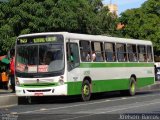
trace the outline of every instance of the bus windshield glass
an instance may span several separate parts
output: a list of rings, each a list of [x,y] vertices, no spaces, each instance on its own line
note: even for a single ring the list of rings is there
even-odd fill
[[[61,71],[64,69],[64,46],[63,42],[57,42],[53,41],[55,42],[44,42],[33,44],[35,43],[29,44],[26,43],[25,45],[23,44],[17,45],[16,52],[16,72],[21,73],[51,73]],[[37,38],[33,38],[29,41],[31,41],[34,39],[39,40],[45,40],[45,38],[41,38],[35,39]],[[24,38],[23,39],[27,40],[32,38]]]

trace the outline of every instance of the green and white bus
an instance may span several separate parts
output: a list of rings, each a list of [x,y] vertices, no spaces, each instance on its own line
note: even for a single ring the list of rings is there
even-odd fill
[[[135,95],[137,89],[149,85],[153,84],[155,81],[153,55],[153,50],[152,43],[149,41],[122,38],[110,37],[98,35],[92,35],[80,34],[64,32],[50,32],[46,33],[40,33],[21,35],[17,38],[16,45],[15,75],[16,81],[16,95],[19,96],[62,96],[77,95],[81,95],[84,101],[90,100],[91,94],[95,93],[111,91],[124,91],[131,95]],[[93,55],[96,59],[92,60]]]

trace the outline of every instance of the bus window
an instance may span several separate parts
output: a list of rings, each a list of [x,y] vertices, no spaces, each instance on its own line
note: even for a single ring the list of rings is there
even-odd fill
[[[103,44],[100,42],[91,42],[92,54],[92,61],[100,62],[104,61],[103,56],[103,46],[102,48]]]
[[[39,63],[38,68],[39,66],[39,72],[49,72],[59,71],[63,69],[64,67],[64,59],[63,50],[64,50],[62,45],[58,44],[60,45],[56,44],[46,44],[44,45],[39,45]],[[45,71],[44,67],[45,68],[46,66],[46,68],[48,67],[47,71]]]
[[[124,44],[118,44],[120,43],[116,44],[117,55],[118,61],[122,62],[127,61],[126,47],[126,45]]]
[[[115,50],[115,44],[113,43],[105,43],[105,53],[106,61],[111,62],[112,62],[116,61]]]
[[[43,45],[39,46],[39,65],[42,65],[46,63],[44,62],[47,51],[47,46],[46,45]]]
[[[78,43],[80,44],[80,48],[81,60],[82,61],[86,62],[91,61],[91,59],[90,55],[91,57],[90,52],[90,42],[88,41],[82,41],[82,40]]]
[[[147,62],[147,60],[146,49],[144,45],[138,45],[138,49],[139,61],[142,62]]]
[[[138,61],[137,60],[137,54],[136,50],[137,52],[136,45],[127,44],[129,45],[127,45],[128,57],[129,61],[134,62]]]
[[[21,46],[17,47],[17,55],[16,60],[17,58],[16,63],[17,61],[16,66],[16,70],[20,71],[21,72],[31,73],[35,73],[37,72],[37,68],[38,54],[38,46],[34,45],[32,46]]]
[[[67,56],[68,70],[72,70],[73,68],[78,67],[80,63],[79,58],[79,54],[78,47],[77,43],[67,43]]]
[[[153,60],[152,54],[152,50],[151,46],[147,46],[147,54],[148,62],[152,62]]]

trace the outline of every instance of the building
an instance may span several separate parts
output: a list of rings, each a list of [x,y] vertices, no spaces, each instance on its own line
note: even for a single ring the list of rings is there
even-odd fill
[[[120,23],[118,23],[117,26],[117,30],[120,30],[124,28],[126,26],[124,24]]]
[[[110,0],[110,3],[106,4],[107,5],[104,5],[108,7],[110,12],[118,16],[118,6],[116,1],[118,0]]]
[[[118,17],[118,8],[117,4],[109,4],[107,5],[108,7],[110,12],[116,14]]]

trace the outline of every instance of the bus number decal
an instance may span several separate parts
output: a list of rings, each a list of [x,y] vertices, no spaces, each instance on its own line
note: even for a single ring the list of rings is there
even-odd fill
[[[74,81],[77,81],[78,79],[78,77],[73,77]]]
[[[84,71],[84,75],[86,76],[90,75],[90,71]]]

